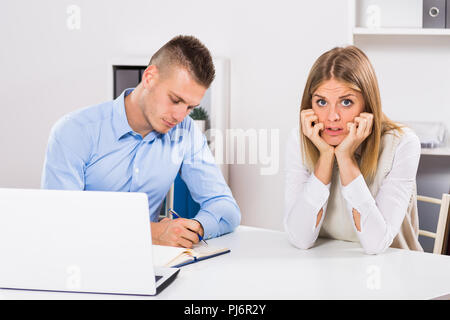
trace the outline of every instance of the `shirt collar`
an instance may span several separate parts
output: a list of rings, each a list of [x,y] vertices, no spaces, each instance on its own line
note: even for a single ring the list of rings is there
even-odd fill
[[[123,91],[119,97],[114,100],[113,115],[113,125],[115,132],[117,141],[119,140],[125,135],[129,133],[134,133],[128,122],[125,110],[125,105],[124,101],[125,97],[129,95],[135,88],[128,88]],[[155,131],[150,132],[145,138],[144,140],[152,141],[156,138],[162,138],[166,136],[172,141],[179,141],[183,136],[185,132],[183,128],[182,124],[189,120],[185,119],[183,122],[178,124],[168,132],[165,134],[159,133]]]
[[[121,95],[114,100],[113,111],[113,126],[115,133],[117,141],[118,140],[128,133],[133,132],[133,131],[128,122],[125,110],[125,105],[124,101],[125,97],[131,93],[135,88],[130,88],[124,90]]]

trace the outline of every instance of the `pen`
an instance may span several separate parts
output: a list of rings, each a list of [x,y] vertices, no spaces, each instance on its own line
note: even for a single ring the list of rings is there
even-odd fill
[[[180,218],[179,214],[174,211],[173,209],[169,208],[169,211],[172,216],[172,218],[174,217],[176,218]],[[207,243],[200,234],[197,233],[197,235],[200,241],[202,241],[207,245],[208,245]]]

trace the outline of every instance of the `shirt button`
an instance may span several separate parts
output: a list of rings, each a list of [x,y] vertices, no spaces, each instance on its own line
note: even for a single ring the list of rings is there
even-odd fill
[[[135,168],[135,173],[138,174],[139,173],[139,169],[137,168]]]

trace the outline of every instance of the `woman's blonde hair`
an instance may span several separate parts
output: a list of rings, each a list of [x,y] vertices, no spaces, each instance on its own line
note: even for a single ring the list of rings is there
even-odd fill
[[[361,50],[354,46],[349,46],[344,48],[338,47],[326,52],[319,57],[312,67],[307,80],[303,94],[300,111],[312,108],[312,96],[319,86],[326,80],[335,79],[344,83],[349,87],[361,93],[364,99],[365,108],[363,112],[373,113],[373,125],[371,134],[367,137],[361,145],[361,155],[360,170],[366,181],[371,181],[375,175],[377,167],[380,148],[381,138],[387,131],[396,130],[401,133],[401,127],[386,117],[382,111],[380,94],[377,79],[373,68],[368,58]],[[315,146],[302,132],[300,120],[300,131],[301,143],[303,150],[303,159],[305,163],[309,168],[313,168],[319,157],[319,151]]]

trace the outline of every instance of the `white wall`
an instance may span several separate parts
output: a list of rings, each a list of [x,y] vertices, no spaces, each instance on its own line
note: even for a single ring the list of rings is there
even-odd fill
[[[398,121],[441,121],[450,129],[450,36],[417,36],[409,37],[401,36],[369,37],[359,36],[355,44],[365,51],[369,57],[376,71],[380,87],[384,111],[392,119]]]
[[[344,45],[347,39],[347,0],[297,1],[230,0],[226,1],[197,0],[155,1],[131,0],[125,1],[49,0],[31,1],[3,0],[0,15],[0,38],[2,45],[0,64],[1,101],[0,134],[1,163],[0,170],[0,187],[15,187],[38,188],[49,130],[56,120],[69,111],[110,99],[107,78],[108,63],[114,59],[148,56],[176,34],[192,34],[201,39],[210,49],[214,56],[230,58],[231,64],[231,128],[280,129],[280,166],[278,175],[260,176],[260,165],[231,165],[230,170],[230,185],[243,214],[242,224],[278,229],[282,229],[284,149],[284,142],[290,129],[296,126],[301,93],[310,67],[319,54],[337,45]],[[67,7],[73,3],[81,8],[81,30],[70,30],[66,27]]]
[[[450,130],[450,35],[423,36],[415,35],[357,35],[354,41],[356,45],[366,52],[375,68],[380,86],[384,111],[391,118],[398,121],[442,121]],[[423,0],[362,0],[356,2],[356,26],[365,27],[367,23],[367,7],[373,5],[379,7],[380,27],[409,28],[422,28]]]

